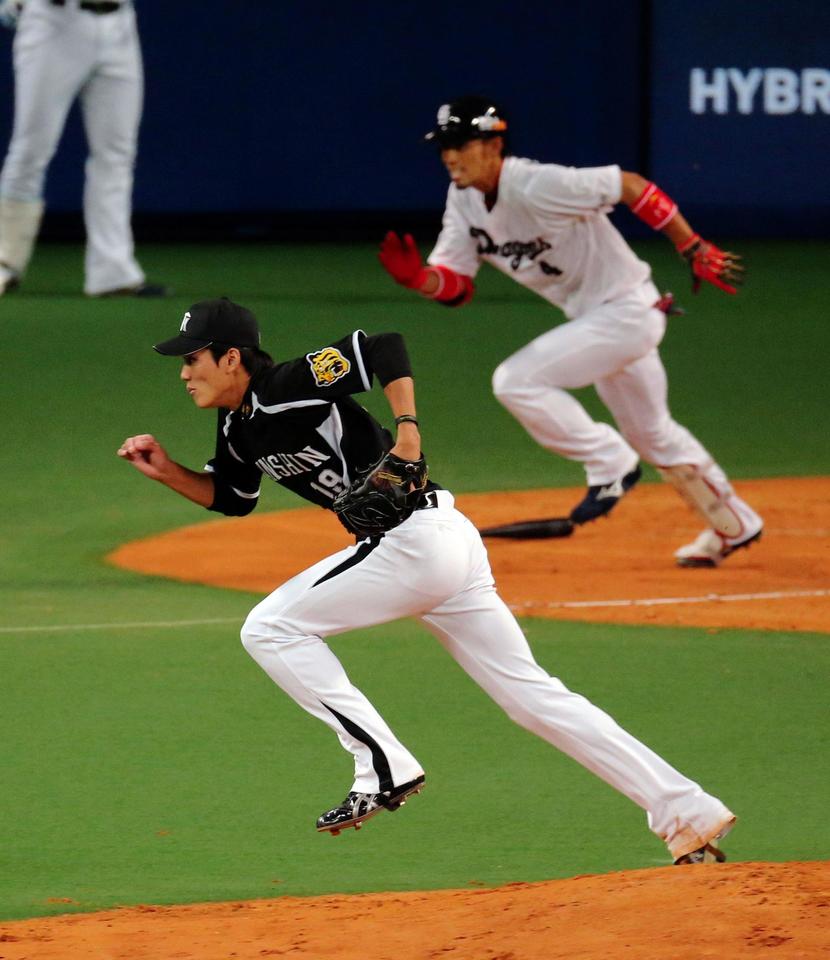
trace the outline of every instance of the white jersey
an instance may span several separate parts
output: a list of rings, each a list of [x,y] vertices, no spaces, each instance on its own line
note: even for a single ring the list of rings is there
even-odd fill
[[[482,259],[562,309],[570,320],[639,286],[650,278],[650,267],[638,258],[606,216],[621,199],[622,181],[619,165],[583,169],[539,163],[525,158],[507,157],[502,164],[496,205],[488,212],[483,193],[473,188],[462,189],[450,184],[441,233],[427,262],[444,265],[460,274],[475,277]]]

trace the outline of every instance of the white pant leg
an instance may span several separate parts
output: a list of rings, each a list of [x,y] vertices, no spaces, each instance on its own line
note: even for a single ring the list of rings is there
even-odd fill
[[[94,60],[94,50],[84,35],[73,28],[74,19],[63,9],[35,0],[26,5],[21,16],[14,42],[15,104],[13,133],[0,176],[0,196],[21,201],[38,201],[42,198],[45,173],[58,145],[70,107],[90,73]]]
[[[645,355],[618,371],[597,381],[596,388],[600,397],[612,413],[624,437],[644,460],[660,468],[689,464],[697,467],[702,477],[730,506],[740,521],[743,530],[738,540],[760,529],[762,522],[757,513],[736,494],[723,470],[690,431],[672,418],[669,410],[667,376],[658,351],[655,347]]]
[[[95,70],[81,93],[81,103],[89,148],[84,193],[84,214],[87,236],[85,267],[85,293],[92,294],[137,285],[144,281],[144,274],[134,256],[134,244],[131,225],[133,174],[143,97],[143,70],[134,12],[132,5],[126,5],[121,11],[95,17],[100,33],[100,57]]]
[[[251,611],[242,630],[243,646],[268,674],[298,704],[332,728],[355,759],[354,791],[374,792],[407,782],[424,773],[419,763],[400,742],[367,698],[351,683],[342,665],[321,638],[426,612],[464,588],[469,564],[469,544],[457,533],[460,515],[452,507],[451,494],[441,491],[442,508],[418,511],[374,546],[367,540],[325,559],[283,585]],[[394,650],[386,650],[385,655],[394,657]]]
[[[538,443],[568,458],[584,463],[589,485],[609,483],[633,469],[638,459],[636,452],[611,425],[594,421],[580,403],[565,391],[589,385],[618,371],[653,348],[663,336],[664,316],[649,306],[657,300],[657,291],[650,282],[633,293],[560,325],[537,338],[499,365],[493,375],[493,389],[497,398],[522,424]]]
[[[469,588],[421,618],[457,662],[514,721],[557,747],[645,810],[650,828],[666,842],[675,859],[701,846],[733,818],[731,813],[719,800],[711,796],[619,726],[609,715],[553,678],[536,663],[518,623],[497,594],[483,546],[479,538],[477,569]]]

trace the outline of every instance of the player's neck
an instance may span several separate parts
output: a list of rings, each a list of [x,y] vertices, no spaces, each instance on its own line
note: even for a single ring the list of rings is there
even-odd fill
[[[242,367],[227,385],[216,405],[225,409],[236,410],[240,409],[243,404],[251,379],[250,375]]]
[[[503,157],[496,157],[492,165],[482,174],[480,179],[476,182],[475,186],[484,196],[484,201],[488,210],[492,210],[496,203],[498,198],[498,192],[499,182],[503,161]]]

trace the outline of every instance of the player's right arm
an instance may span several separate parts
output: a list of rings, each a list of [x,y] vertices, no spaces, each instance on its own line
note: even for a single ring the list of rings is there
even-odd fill
[[[210,474],[193,471],[172,460],[164,449],[152,435],[144,434],[126,438],[116,453],[145,476],[166,486],[195,503],[208,508],[213,504],[215,497],[214,481]]]
[[[402,237],[391,231],[383,239],[378,256],[383,267],[397,283],[445,306],[461,306],[472,298],[474,290],[472,277],[459,273],[444,265],[424,265],[413,237],[408,233]]]
[[[378,256],[381,264],[396,282],[444,306],[454,307],[466,304],[475,295],[473,279],[480,265],[475,244],[458,206],[453,187],[448,192],[447,206],[444,213],[442,229],[428,262],[424,264],[413,237],[407,234],[402,237],[391,231],[384,237]]]

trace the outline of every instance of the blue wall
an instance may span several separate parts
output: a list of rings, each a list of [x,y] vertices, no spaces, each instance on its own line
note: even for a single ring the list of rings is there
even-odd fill
[[[688,88],[690,69],[742,66],[830,67],[828,19],[824,1],[800,0],[800,23],[814,19],[805,36],[793,29],[782,3],[701,0],[697,3],[595,0],[583,10],[554,0],[525,2],[302,3],[267,0],[136,0],[144,50],[147,86],[134,204],[138,214],[286,211],[355,213],[392,210],[435,212],[442,206],[447,182],[433,150],[419,142],[441,101],[460,92],[487,92],[503,102],[513,120],[515,152],[569,164],[615,163],[655,175],[690,213],[697,209],[713,223],[699,226],[740,230],[730,218],[733,205],[761,212],[776,199],[768,195],[771,174],[789,154],[800,159],[787,186],[785,207],[816,199],[802,173],[818,164],[813,154],[829,127],[827,113],[766,119],[746,116],[692,116]],[[46,196],[51,211],[77,211],[80,205],[84,140],[76,112],[50,171]],[[0,144],[7,141],[11,123],[10,35],[0,38]],[[757,144],[778,137],[775,158],[761,156]],[[830,178],[825,176],[818,206],[830,211]],[[777,226],[761,215],[751,229],[762,233]]]
[[[650,86],[650,172],[659,183],[668,184],[685,205],[714,221],[732,224],[731,232],[757,233],[830,234],[830,1],[804,0],[791,4],[769,0],[697,1],[693,4],[662,2],[654,4],[653,81]]]

